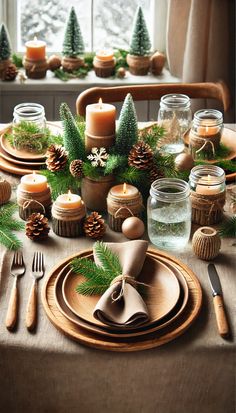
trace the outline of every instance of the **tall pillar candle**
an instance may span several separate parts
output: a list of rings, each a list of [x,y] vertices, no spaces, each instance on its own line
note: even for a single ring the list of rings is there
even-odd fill
[[[31,214],[35,212],[39,212],[50,218],[51,214],[51,203],[52,205],[51,196],[51,191],[48,185],[46,177],[40,174],[32,173],[34,174],[27,174],[22,177],[17,189],[17,201],[19,208],[19,214],[22,219],[26,220]]]
[[[86,211],[84,203],[79,195],[70,193],[70,190],[67,194],[63,194],[58,196],[52,207],[52,226],[54,233],[60,236],[65,237],[77,237],[83,234],[83,228],[84,220],[86,215]]]
[[[115,138],[115,130],[116,110],[115,106],[110,104],[103,103],[101,98],[98,103],[87,105],[86,110],[86,148],[87,152],[91,151],[92,147],[103,147],[108,148],[114,144]]]
[[[23,63],[26,71],[26,75],[30,78],[37,79],[44,78],[46,75],[47,68],[46,53],[46,44],[44,41],[38,40],[35,36],[34,40],[26,42],[25,46],[26,48],[26,54],[25,54]]]

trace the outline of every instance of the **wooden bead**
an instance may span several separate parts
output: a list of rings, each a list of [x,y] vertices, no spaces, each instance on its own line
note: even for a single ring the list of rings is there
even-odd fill
[[[145,228],[143,221],[140,218],[133,216],[126,219],[125,220],[122,225],[122,232],[127,238],[131,239],[135,239],[139,238],[144,234]]]
[[[175,159],[175,163],[177,170],[182,171],[187,171],[192,169],[194,165],[194,161],[192,155],[187,153],[180,153]]]
[[[9,182],[0,178],[0,205],[2,205],[8,202],[11,196],[11,186]]]
[[[221,245],[221,241],[220,237],[215,229],[211,227],[202,227],[197,230],[194,234],[193,236],[192,243],[193,250],[196,256],[201,259],[203,260],[207,260],[207,261],[215,258],[219,253]]]

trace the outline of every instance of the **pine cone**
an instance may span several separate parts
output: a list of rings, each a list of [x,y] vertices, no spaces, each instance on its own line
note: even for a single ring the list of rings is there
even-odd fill
[[[153,157],[153,153],[151,147],[146,143],[142,141],[139,141],[134,145],[130,151],[128,159],[128,163],[129,165],[141,170],[147,170],[151,168],[152,166]]]
[[[18,72],[17,67],[14,65],[16,64],[10,63],[6,68],[4,71],[3,76],[3,80],[6,81],[11,81],[15,80],[16,77]]]
[[[55,71],[55,70],[60,68],[61,66],[61,58],[57,55],[51,55],[48,59],[47,64],[48,62],[48,67],[51,71]]]
[[[71,174],[74,178],[79,179],[82,177],[83,171],[83,161],[78,159],[79,160],[75,159],[77,160],[73,160],[70,164],[70,172]]]
[[[160,178],[163,178],[164,177],[164,173],[155,166],[154,166],[150,169],[149,174],[150,182],[152,183],[156,180]]]
[[[68,156],[66,151],[63,146],[59,145],[56,145],[52,144],[48,149],[46,153],[47,161],[46,159],[46,164],[48,169],[53,172],[59,171],[65,168],[66,164],[68,160]]]
[[[86,236],[91,238],[96,239],[102,238],[106,231],[105,224],[104,220],[103,220],[101,215],[100,215],[96,212],[92,212],[89,217],[86,218],[84,225],[84,231]]]
[[[50,230],[48,223],[48,220],[43,214],[39,213],[33,213],[28,217],[25,230],[26,230],[26,233],[27,237],[34,241],[35,240],[41,240],[46,238],[47,237]]]

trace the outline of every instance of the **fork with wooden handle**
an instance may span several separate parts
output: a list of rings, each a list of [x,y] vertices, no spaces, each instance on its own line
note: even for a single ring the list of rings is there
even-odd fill
[[[37,283],[39,279],[43,277],[44,273],[44,258],[42,253],[40,252],[35,252],[34,255],[32,265],[32,276],[34,279],[31,289],[26,312],[26,326],[29,331],[31,331],[35,329],[37,318]]]
[[[25,266],[22,253],[23,252],[17,251],[14,254],[10,271],[11,274],[14,278],[14,282],[12,288],[6,317],[5,324],[8,330],[13,330],[16,324],[18,316],[18,294],[19,296],[18,289],[18,277],[22,276],[25,272]]]

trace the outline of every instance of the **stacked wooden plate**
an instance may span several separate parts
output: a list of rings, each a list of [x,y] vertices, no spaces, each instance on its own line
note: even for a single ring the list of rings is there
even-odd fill
[[[148,250],[145,262],[139,280],[149,284],[151,288],[147,288],[143,297],[149,310],[150,318],[149,322],[137,327],[110,327],[93,318],[93,310],[100,297],[79,295],[75,290],[76,286],[84,280],[80,274],[74,274],[70,268],[70,261],[76,257],[86,257],[93,260],[92,250],[86,250],[68,258],[52,270],[44,284],[42,292],[43,305],[50,320],[58,329],[71,338],[89,346],[106,350],[117,351],[137,351],[159,346],[174,339],[184,332],[191,325],[198,315],[201,307],[202,299],[201,287],[197,278],[186,265],[165,253],[157,250]]]
[[[42,169],[45,164],[45,153],[39,154],[34,154],[29,152],[18,150],[11,146],[6,136],[7,134],[11,132],[11,125],[2,131],[0,138],[0,169],[4,170],[11,173],[18,175],[24,175],[28,173]],[[50,129],[53,134],[56,135],[63,133],[61,127],[47,122],[47,125]]]

